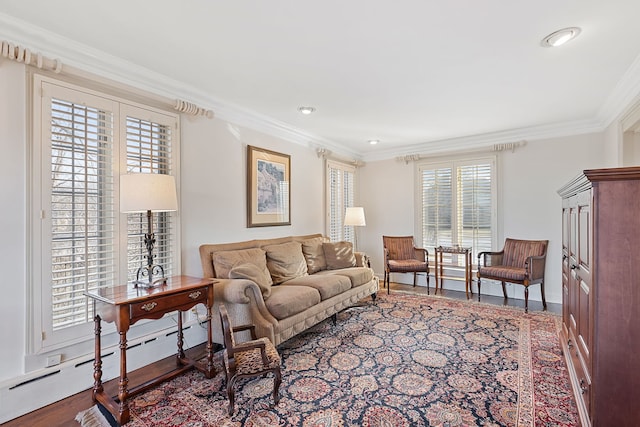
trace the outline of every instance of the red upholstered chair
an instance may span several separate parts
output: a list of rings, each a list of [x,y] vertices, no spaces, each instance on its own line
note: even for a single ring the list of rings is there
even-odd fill
[[[227,392],[229,403],[228,412],[231,416],[234,411],[235,392],[234,387],[238,378],[259,376],[274,372],[274,383],[273,396],[275,405],[279,400],[279,387],[281,383],[281,360],[276,348],[268,338],[256,339],[255,325],[245,325],[231,328],[226,307],[220,303],[219,309],[225,344],[224,357],[227,385]],[[235,343],[234,332],[249,331],[252,339],[241,343]]]
[[[429,279],[428,250],[415,247],[413,236],[383,236],[383,244],[385,269],[384,282],[389,292],[390,273],[394,272],[403,273],[414,273],[413,287],[416,287],[417,273],[422,272],[426,273],[427,289],[427,293],[429,293]]]
[[[501,281],[505,302],[507,298],[505,282],[519,284],[524,286],[525,312],[528,312],[528,306],[529,286],[533,284],[540,284],[542,301],[544,310],[547,308],[544,290],[544,281],[546,254],[549,240],[521,240],[506,238],[503,250],[499,252],[479,252],[478,257],[478,269],[477,273],[478,283],[478,300],[480,300],[481,278]]]

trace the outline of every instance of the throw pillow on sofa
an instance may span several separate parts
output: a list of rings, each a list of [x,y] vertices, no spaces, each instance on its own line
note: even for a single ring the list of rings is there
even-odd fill
[[[356,266],[356,260],[353,251],[353,245],[349,242],[344,241],[342,242],[323,242],[323,249],[325,256],[327,267],[328,270],[347,268]]]
[[[300,242],[288,242],[280,244],[263,246],[263,249],[266,251],[267,267],[271,275],[274,285],[282,283],[293,278],[303,276],[308,274],[306,261],[302,252],[302,247]]]
[[[212,254],[212,259],[216,276],[217,278],[226,279],[230,278],[229,273],[236,266],[247,263],[256,265],[259,270],[261,270],[266,278],[268,286],[272,284],[271,277],[267,268],[265,251],[259,248],[250,248],[248,249],[216,252]]]
[[[316,237],[302,241],[302,251],[306,261],[308,273],[313,274],[319,271],[324,270],[327,268],[326,260],[323,248],[323,244],[327,239],[323,237]]]
[[[234,266],[229,272],[229,279],[247,279],[253,281],[258,285],[265,300],[270,296],[271,292],[272,279],[267,269],[258,267],[256,264],[248,263],[244,263]]]

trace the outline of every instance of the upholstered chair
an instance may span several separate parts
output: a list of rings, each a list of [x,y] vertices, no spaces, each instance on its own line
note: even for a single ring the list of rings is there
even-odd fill
[[[403,273],[413,273],[413,286],[416,287],[417,277],[417,273],[422,272],[426,273],[427,293],[429,293],[429,276],[428,253],[426,249],[416,247],[413,236],[383,236],[384,261],[385,265],[384,282],[389,292],[390,273],[394,272]]]
[[[245,325],[233,327],[230,324],[226,307],[220,303],[219,309],[224,338],[224,363],[227,382],[226,386],[229,403],[228,412],[230,416],[234,413],[235,391],[235,384],[238,379],[244,377],[252,377],[266,375],[271,371],[274,375],[274,387],[273,392],[274,404],[278,405],[279,397],[279,389],[281,382],[281,360],[276,348],[268,338],[256,339],[255,325]],[[234,334],[243,331],[249,331],[251,340],[236,344]]]
[[[505,282],[524,285],[525,312],[528,312],[529,285],[540,284],[543,309],[547,308],[544,289],[544,282],[546,255],[549,240],[522,240],[506,238],[503,251],[495,252],[479,252],[478,257],[478,269],[477,273],[478,285],[478,300],[480,300],[481,279],[488,279],[501,281],[505,302],[507,297]]]

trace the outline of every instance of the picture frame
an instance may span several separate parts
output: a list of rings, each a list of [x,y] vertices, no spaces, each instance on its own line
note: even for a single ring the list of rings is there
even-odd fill
[[[247,228],[258,227],[291,225],[290,203],[291,199],[290,155],[283,154],[277,152],[248,145],[247,150]]]

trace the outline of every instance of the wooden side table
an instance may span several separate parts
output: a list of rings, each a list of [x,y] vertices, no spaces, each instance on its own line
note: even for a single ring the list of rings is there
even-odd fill
[[[111,412],[120,425],[127,423],[130,417],[127,399],[145,391],[159,383],[174,377],[194,367],[200,370],[210,379],[214,374],[211,318],[213,303],[213,280],[184,276],[175,276],[168,279],[166,285],[148,289],[134,287],[130,284],[84,293],[93,300],[95,317],[95,351],[93,400],[100,403]],[[135,387],[129,388],[128,384],[126,358],[127,340],[126,336],[129,326],[142,319],[158,319],[168,313],[179,310],[177,341],[178,348],[176,368]],[[186,357],[183,348],[182,312],[188,310],[200,302],[207,307],[207,329],[206,362],[202,364]],[[101,336],[101,320],[115,323],[119,335],[120,363],[120,376],[118,386],[118,394],[115,398],[105,393],[102,383]]]
[[[465,291],[467,299],[473,294],[472,289],[472,247],[448,246],[439,246],[435,248],[435,276],[436,282],[435,293],[437,293],[439,286],[442,294],[443,277],[444,278],[455,280],[462,280],[461,278],[453,276],[448,276],[444,275],[444,269],[443,254],[459,255],[463,255],[464,259],[464,269],[465,275],[464,279],[465,283]],[[450,267],[459,267],[454,264],[445,264]]]

